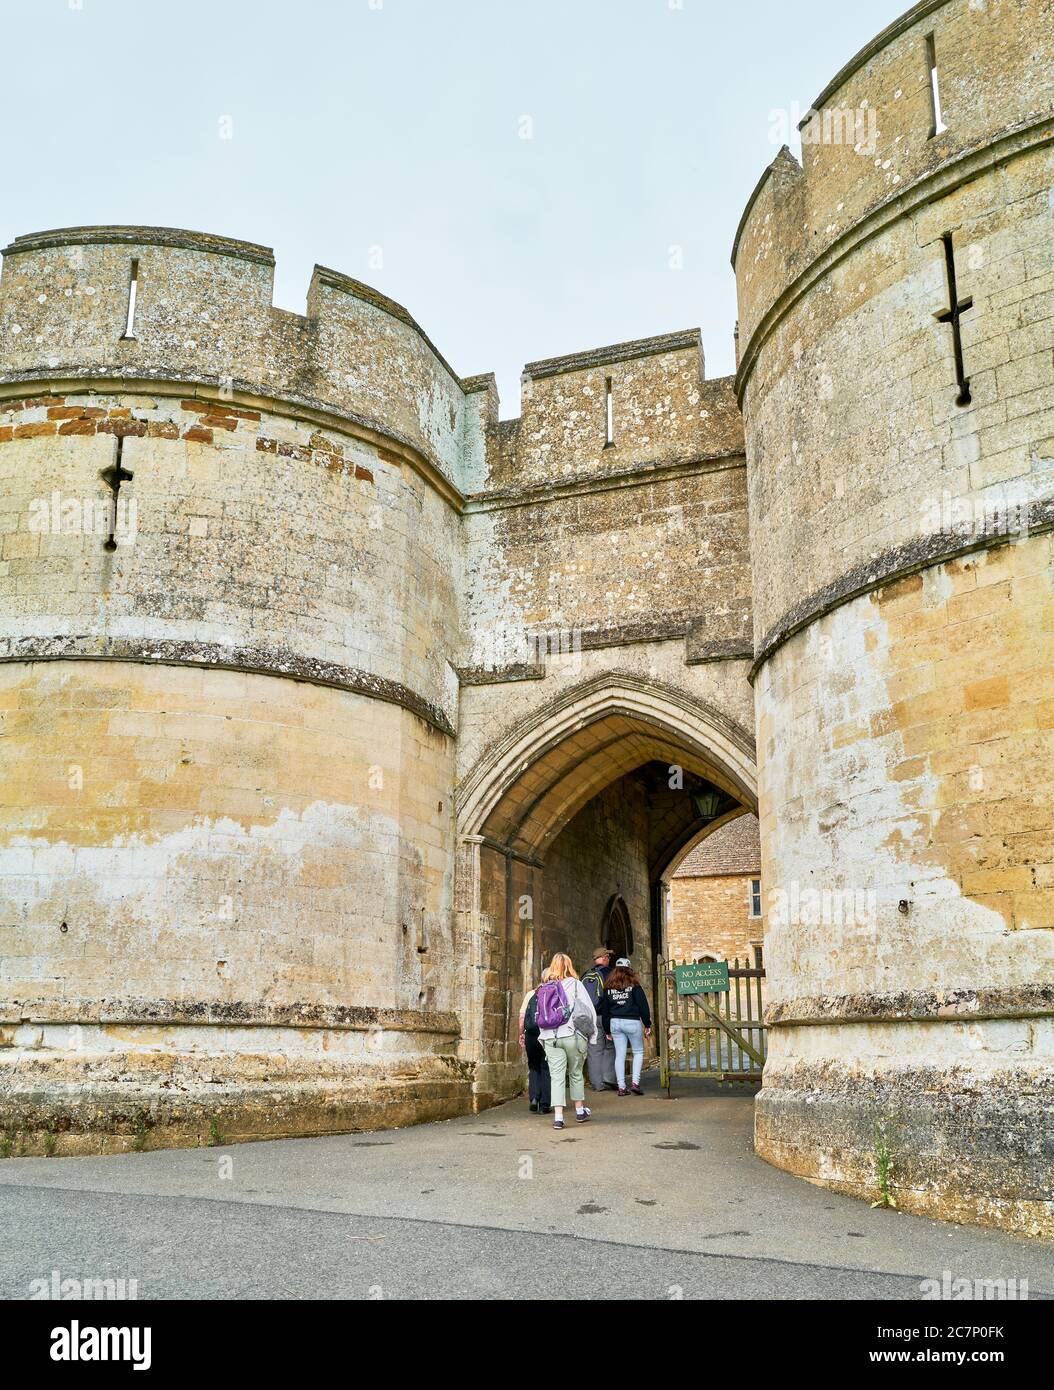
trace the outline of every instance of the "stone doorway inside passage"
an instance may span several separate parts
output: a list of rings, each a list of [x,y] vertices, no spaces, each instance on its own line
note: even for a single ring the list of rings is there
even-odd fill
[[[481,1108],[517,1093],[527,1076],[518,1044],[518,1012],[525,993],[536,985],[555,951],[567,952],[581,975],[597,946],[627,947],[658,1021],[661,960],[665,955],[666,876],[704,835],[757,808],[753,740],[736,722],[680,691],[628,677],[607,677],[573,689],[518,724],[488,750],[463,783],[459,803],[458,913],[460,938],[476,957],[468,963],[476,994],[465,1011],[472,1020],[477,1101]],[[648,1048],[648,1068],[657,1060],[655,1031]],[[658,1087],[658,1071],[652,1069],[646,1086]]]

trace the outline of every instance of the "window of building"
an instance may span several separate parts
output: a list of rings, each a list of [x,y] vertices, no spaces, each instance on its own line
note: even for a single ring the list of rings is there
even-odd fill
[[[761,882],[759,878],[751,879],[750,892],[750,916],[754,918],[758,918],[762,916],[762,905]]]

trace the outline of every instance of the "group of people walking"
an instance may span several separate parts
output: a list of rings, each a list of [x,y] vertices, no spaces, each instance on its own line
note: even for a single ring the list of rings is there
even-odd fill
[[[578,1122],[588,1121],[592,1113],[585,1103],[585,1066],[588,1058],[589,1083],[593,1091],[613,1090],[621,1097],[644,1094],[640,1084],[644,1059],[645,1039],[651,1032],[651,1017],[647,998],[629,959],[621,956],[612,965],[610,949],[600,946],[593,954],[591,966],[580,979],[568,954],[555,954],[539,985],[525,996],[519,1015],[520,1046],[526,1053],[529,1072],[529,1100],[531,1112],[552,1113],[554,1129],[563,1129],[568,1091]],[[627,1051],[632,1050],[631,1084],[626,1086]]]

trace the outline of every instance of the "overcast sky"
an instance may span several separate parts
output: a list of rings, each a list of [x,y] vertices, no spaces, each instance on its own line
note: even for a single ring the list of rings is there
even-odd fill
[[[909,6],[903,0],[383,0],[0,0],[4,54],[0,102],[6,174],[0,237],[77,224],[130,223],[184,227],[265,243],[277,253],[276,304],[302,313],[314,262],[360,277],[406,305],[459,373],[497,372],[504,418],[519,414],[519,373],[528,360],[700,325],[710,377],[733,370],[734,283],[728,256],[745,201],[781,142],[777,112],[802,113],[853,53]]]

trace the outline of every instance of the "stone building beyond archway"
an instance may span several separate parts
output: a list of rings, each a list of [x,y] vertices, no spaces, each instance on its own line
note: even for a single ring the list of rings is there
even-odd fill
[[[381,1127],[451,1115],[510,1096],[523,1080],[513,1034],[520,995],[552,949],[585,955],[616,916],[647,979],[661,938],[663,879],[700,835],[752,810],[760,821],[770,1051],[756,1108],[757,1152],[809,1180],[873,1197],[878,1144],[891,1152],[900,1207],[1036,1233],[1054,1233],[1054,601],[1054,310],[1053,306],[1054,22],[1050,0],[922,0],[843,67],[802,125],[802,162],[784,148],[761,178],[733,240],[740,320],[736,377],[708,378],[699,332],[692,329],[528,363],[517,419],[502,419],[493,375],[460,376],[405,308],[346,274],[316,266],[302,316],[273,307],[273,253],[258,244],[164,227],[80,226],[18,237],[3,253],[0,320],[0,1119],[28,1150],[68,1153],[129,1147]]]
[[[745,813],[704,836],[667,876],[666,955],[671,961],[726,960],[753,967],[762,955],[763,894],[761,877],[759,826],[756,816]]]

